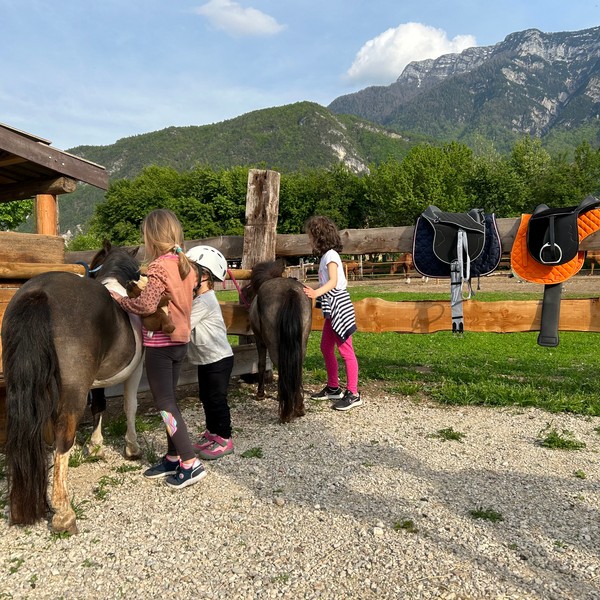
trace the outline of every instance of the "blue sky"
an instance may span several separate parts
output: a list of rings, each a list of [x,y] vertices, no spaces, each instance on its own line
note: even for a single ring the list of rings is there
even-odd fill
[[[121,138],[175,126],[204,125],[229,119],[251,111],[307,100],[326,106],[339,96],[373,85],[387,85],[396,79],[408,62],[460,51],[467,47],[494,45],[513,32],[534,28],[545,32],[574,31],[600,25],[599,0],[463,0],[196,0],[0,0],[0,118],[0,122],[50,140],[53,146],[65,150],[81,145],[109,145]]]

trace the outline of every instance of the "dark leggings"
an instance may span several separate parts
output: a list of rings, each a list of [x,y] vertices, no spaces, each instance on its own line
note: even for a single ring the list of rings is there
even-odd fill
[[[230,356],[211,364],[203,365],[198,365],[198,375],[199,397],[204,409],[206,421],[206,429],[211,433],[226,439],[230,438],[232,433],[230,410],[227,398],[228,386],[234,363],[234,357]]]
[[[195,457],[195,453],[191,444],[187,428],[182,415],[176,401],[176,389],[180,371],[187,352],[187,344],[162,347],[146,347],[145,364],[147,378],[153,397],[156,409],[160,412],[166,427],[167,437],[167,453],[172,456],[179,456],[182,461],[189,461]]]

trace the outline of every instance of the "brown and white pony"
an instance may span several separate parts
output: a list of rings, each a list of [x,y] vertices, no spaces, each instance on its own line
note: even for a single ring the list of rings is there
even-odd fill
[[[600,251],[588,251],[586,255],[586,257],[590,262],[590,271],[589,275],[593,275],[595,265],[596,265],[600,266]]]
[[[10,524],[32,524],[45,517],[48,508],[53,508],[52,529],[56,532],[77,533],[76,515],[71,505],[67,484],[69,454],[74,443],[78,425],[87,406],[89,389],[96,387],[105,387],[130,380],[134,394],[125,397],[128,425],[126,455],[132,457],[140,454],[135,432],[136,392],[142,370],[141,326],[137,331],[127,313],[113,300],[103,283],[113,280],[124,287],[128,280],[139,278],[139,263],[129,252],[120,248],[106,248],[102,266],[94,279],[63,272],[49,272],[31,278],[18,290],[7,306],[2,324],[3,370],[6,386],[7,430],[5,452],[9,489]],[[54,460],[51,502],[47,502],[49,471],[47,444],[54,444]],[[91,439],[101,444],[101,437],[96,430]],[[99,429],[100,420],[95,414],[95,425]]]
[[[407,284],[410,284],[410,271],[414,269],[413,256],[411,252],[406,252],[401,254],[397,260],[393,262],[390,268],[390,275],[395,275],[400,269],[403,273]]]

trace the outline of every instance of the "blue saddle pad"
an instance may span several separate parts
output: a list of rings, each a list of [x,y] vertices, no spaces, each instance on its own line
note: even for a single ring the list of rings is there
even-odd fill
[[[415,268],[422,276],[438,278],[450,278],[450,264],[443,262],[436,257],[433,250],[434,238],[434,230],[428,220],[420,216],[417,221],[414,231],[413,240],[413,262]],[[471,277],[488,275],[498,267],[502,254],[501,239],[498,231],[495,213],[485,214],[485,240],[482,252],[478,257],[470,262],[470,271]]]

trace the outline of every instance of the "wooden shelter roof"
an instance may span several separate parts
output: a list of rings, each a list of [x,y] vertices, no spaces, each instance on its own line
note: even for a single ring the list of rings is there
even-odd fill
[[[57,195],[75,191],[77,180],[102,189],[108,189],[109,175],[105,168],[101,166],[53,147],[49,141],[0,123],[0,202],[28,199],[40,194],[50,194]]]

